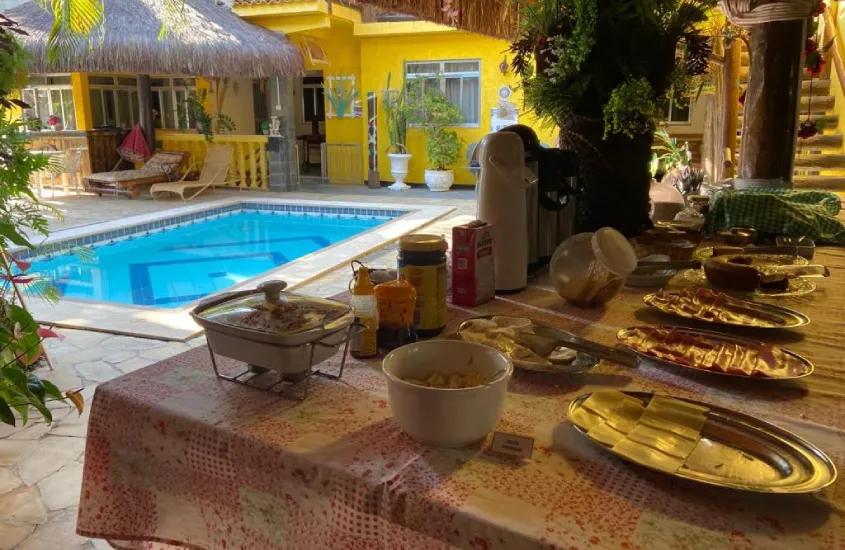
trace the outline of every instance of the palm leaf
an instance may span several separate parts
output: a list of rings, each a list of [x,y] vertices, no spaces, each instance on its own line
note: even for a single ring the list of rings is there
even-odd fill
[[[92,32],[102,24],[104,10],[102,0],[40,0],[44,8],[53,13],[54,19],[52,27],[48,35],[48,58],[52,61],[56,60],[60,52],[70,52],[76,50],[83,42],[87,41]]]

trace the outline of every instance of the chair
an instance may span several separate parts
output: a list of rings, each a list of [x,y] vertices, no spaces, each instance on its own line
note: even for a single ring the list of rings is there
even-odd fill
[[[187,158],[188,152],[159,150],[139,169],[96,173],[88,176],[83,180],[86,191],[97,193],[100,197],[105,193],[122,194],[130,198],[139,195],[141,186],[172,181],[179,176],[182,166]]]
[[[188,174],[201,163],[203,165],[198,181],[186,181],[187,173],[178,182],[166,183],[157,183],[151,187],[150,192],[154,199],[165,193],[177,194],[185,201],[191,200],[210,187],[216,185],[227,185],[240,181],[236,178],[228,179],[228,174],[230,170],[233,150],[232,145],[214,145],[208,148],[205,162],[195,162],[188,170]],[[187,197],[185,192],[190,190],[197,190]]]
[[[82,160],[84,155],[88,149],[84,147],[78,147],[69,149],[65,151],[65,161],[62,169],[63,174],[67,174],[70,185],[66,185],[65,189],[65,193],[69,193],[71,186],[75,191],[78,197],[83,186],[81,181],[82,169]]]

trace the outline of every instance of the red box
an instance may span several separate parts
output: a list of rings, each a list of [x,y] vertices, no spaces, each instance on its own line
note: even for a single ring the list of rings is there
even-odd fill
[[[452,256],[452,304],[473,307],[493,299],[495,295],[495,279],[493,249],[493,235],[492,226],[478,220],[470,223],[453,227],[451,252]]]

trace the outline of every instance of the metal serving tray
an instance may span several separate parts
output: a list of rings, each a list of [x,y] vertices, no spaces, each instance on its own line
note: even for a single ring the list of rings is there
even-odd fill
[[[747,379],[775,381],[796,379],[806,377],[813,373],[814,369],[813,363],[801,356],[782,347],[778,346],[784,353],[790,355],[804,365],[805,369],[801,374],[792,376],[753,376],[695,367],[652,356],[638,351],[625,344],[623,340],[628,332],[641,327],[629,327],[618,331],[617,338],[625,347],[645,360],[693,371]],[[717,339],[736,344],[750,346],[767,345],[762,342],[711,331],[671,326],[660,326],[660,328],[675,330],[681,333]]]
[[[761,318],[779,319],[782,323],[778,324],[773,321],[768,324],[749,324],[738,322],[731,322],[713,319],[705,319],[697,317],[690,313],[686,312],[671,310],[664,304],[659,302],[658,292],[646,295],[643,300],[646,304],[666,314],[678,317],[715,325],[765,329],[787,329],[805,326],[810,323],[810,318],[802,313],[785,307],[732,297],[728,297],[744,308],[760,314]],[[661,292],[665,295],[678,295],[685,291],[679,290]]]
[[[836,481],[837,473],[835,466],[825,453],[809,442],[780,427],[745,414],[690,399],[674,398],[709,408],[699,441],[681,468],[671,475],[681,478],[720,487],[763,493],[805,493],[817,491]],[[621,392],[638,399],[646,406],[655,394],[643,392]],[[570,416],[591,394],[586,393],[571,401],[568,411]],[[611,447],[595,440],[579,427],[574,426],[594,443],[615,454]],[[653,470],[649,465],[635,462]]]

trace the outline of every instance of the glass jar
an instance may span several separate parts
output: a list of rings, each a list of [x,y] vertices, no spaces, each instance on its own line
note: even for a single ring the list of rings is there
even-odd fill
[[[445,328],[447,304],[446,257],[447,244],[443,236],[426,234],[416,234],[402,237],[399,241],[399,253],[397,260],[400,276],[411,283],[416,290],[417,298],[414,313],[414,326],[419,337],[430,337],[438,335]]]

